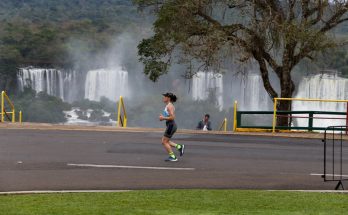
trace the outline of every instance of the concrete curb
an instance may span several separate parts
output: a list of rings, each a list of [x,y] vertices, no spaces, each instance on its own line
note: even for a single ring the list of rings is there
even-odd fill
[[[118,193],[125,192],[129,192],[132,190],[43,190],[39,191],[14,191],[4,192],[0,192],[0,196],[3,195],[19,195],[36,194],[55,194],[74,193]]]
[[[41,194],[59,194],[80,193],[116,193],[131,192],[136,190],[41,190],[39,191],[18,191],[0,192],[0,196],[13,195],[22,195]],[[258,191],[278,192],[293,192],[314,193],[331,193],[344,194],[348,194],[348,191],[344,190],[260,190]],[[140,191],[142,190],[138,190],[136,191]]]
[[[54,124],[38,123],[21,123],[23,124],[15,123],[9,123],[0,123],[0,129],[15,129],[38,130],[45,130],[76,131],[92,131],[111,132],[146,133],[150,132],[155,133],[162,133],[164,129],[160,128],[139,128],[135,127],[129,128],[120,128],[109,126],[87,126],[65,125]],[[229,135],[252,136],[279,137],[282,138],[292,138],[315,139],[323,139],[323,133],[306,133],[302,132],[294,133],[296,132],[284,133],[275,133],[275,134],[267,132],[235,132],[229,131],[225,132],[221,131],[202,131],[183,129],[179,129],[177,133],[180,134],[190,134],[197,135],[195,134],[214,135]],[[348,136],[346,134],[343,139],[348,140]]]

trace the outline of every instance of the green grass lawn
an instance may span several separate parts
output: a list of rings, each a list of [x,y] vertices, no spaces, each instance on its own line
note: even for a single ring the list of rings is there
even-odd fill
[[[201,214],[266,214],[264,215],[276,214],[348,214],[348,194],[322,193],[284,192],[256,191],[220,190],[156,190],[154,191],[135,191],[119,193],[95,193],[61,194],[12,195],[4,196],[0,196],[0,215],[7,215],[104,215],[127,214]]]

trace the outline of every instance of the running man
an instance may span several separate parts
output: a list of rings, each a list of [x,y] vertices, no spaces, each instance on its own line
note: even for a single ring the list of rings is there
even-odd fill
[[[161,95],[163,95],[163,101],[166,105],[165,110],[164,108],[163,114],[160,114],[159,119],[161,121],[166,121],[166,129],[163,137],[162,138],[162,143],[167,152],[168,152],[169,156],[165,161],[170,161],[174,162],[178,160],[176,156],[172,150],[172,147],[176,148],[179,152],[182,157],[184,153],[184,149],[185,145],[177,144],[171,141],[170,140],[176,131],[177,130],[177,126],[175,122],[175,108],[173,104],[173,103],[177,101],[177,96],[172,93],[166,93]]]

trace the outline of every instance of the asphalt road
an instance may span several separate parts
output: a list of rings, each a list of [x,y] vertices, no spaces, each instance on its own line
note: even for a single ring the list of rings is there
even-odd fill
[[[11,129],[0,129],[0,191],[57,190],[109,190],[150,189],[193,188],[213,188],[291,190],[298,190],[333,189],[336,183],[324,183],[322,178],[318,174],[323,173],[323,145],[320,140],[291,138],[228,135],[188,134],[179,134],[175,136],[174,141],[186,145],[186,153],[177,163],[168,163],[163,161],[167,156],[160,142],[161,134],[156,132],[138,133],[90,131],[21,130]],[[348,165],[348,151],[344,150],[345,159],[342,161]],[[343,170],[348,173],[348,169]]]

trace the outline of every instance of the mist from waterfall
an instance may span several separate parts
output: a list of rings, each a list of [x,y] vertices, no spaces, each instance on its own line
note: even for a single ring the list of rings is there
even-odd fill
[[[88,64],[78,63],[68,70],[53,68],[36,68],[32,67],[22,68],[18,71],[17,80],[19,90],[23,91],[25,87],[30,87],[37,92],[45,92],[50,95],[57,96],[70,103],[85,99],[100,101],[101,97],[105,97],[115,103],[121,95],[128,99],[128,104],[141,106],[149,98],[153,98],[167,91],[172,91],[187,101],[197,101],[213,99],[217,107],[224,111],[229,111],[233,106],[233,101],[238,101],[238,110],[261,111],[272,111],[272,101],[264,88],[262,79],[257,70],[252,65],[244,70],[236,67],[223,74],[218,74],[211,72],[199,72],[190,80],[184,80],[182,66],[173,66],[171,72],[164,76],[156,83],[151,82],[143,73],[143,65],[138,62],[137,50],[135,45],[143,36],[136,35],[129,33],[124,33],[116,38],[110,49],[91,57]],[[346,79],[333,75],[315,75],[301,78],[297,85],[297,92],[295,97],[311,98],[348,99],[348,84]],[[334,111],[346,111],[346,104],[309,102],[293,102],[293,110]],[[78,59],[84,57],[84,47],[78,48],[81,43],[73,40],[72,43],[76,42],[71,57]],[[316,119],[313,125],[331,125],[329,120],[322,120]],[[272,84],[279,93],[279,87],[278,79],[270,76]],[[298,119],[293,122],[297,125],[308,125],[308,119]],[[256,121],[268,124],[268,121],[256,120],[252,116],[251,121]],[[335,120],[339,125],[344,121]]]
[[[57,69],[31,68],[26,68],[20,69],[17,75],[19,88],[22,92],[25,87],[29,87],[38,92],[46,92],[47,94],[59,97],[66,101],[70,102],[85,99],[99,101],[101,97],[105,97],[115,102],[120,96],[129,97],[132,89],[147,88],[139,91],[143,96],[150,95],[152,91],[156,92],[169,90],[168,85],[171,89],[173,83],[165,81],[157,87],[150,88],[155,84],[142,85],[146,82],[150,82],[139,72],[136,85],[131,86],[129,82],[129,72],[119,66],[114,66],[109,68],[102,68],[85,72],[81,71],[79,73],[75,71],[70,72]],[[231,107],[234,100],[238,101],[242,110],[268,110],[272,107],[271,102],[263,86],[261,77],[256,74],[251,74],[244,76],[235,76],[218,74],[211,72],[199,72],[189,81],[191,82],[190,93],[182,96],[189,97],[193,100],[197,101],[207,100],[210,96],[214,96],[216,104],[220,109]],[[183,79],[175,79],[176,86],[181,81],[180,88],[184,86],[186,81]],[[227,79],[232,79],[233,89],[229,89],[227,85]],[[177,90],[182,91],[175,86],[173,87]]]
[[[170,80],[176,80],[173,86],[171,82],[166,81],[161,85],[153,89],[145,87],[142,84],[146,82],[146,77],[138,78],[138,84],[131,86],[129,83],[129,72],[119,66],[115,66],[112,68],[104,68],[82,72],[79,77],[75,71],[65,71],[57,69],[29,68],[21,68],[17,74],[19,90],[24,90],[25,87],[30,87],[38,92],[45,92],[50,95],[56,96],[61,98],[65,101],[73,101],[87,99],[95,101],[99,101],[101,97],[105,97],[112,101],[117,101],[120,95],[130,98],[131,90],[138,90],[144,98],[158,92],[164,92],[168,86],[172,87],[185,85],[184,80],[174,79],[170,78]],[[260,111],[272,110],[272,103],[263,86],[262,79],[259,74],[252,73],[241,76],[221,75],[210,72],[198,72],[191,81],[191,88],[188,95],[182,94],[181,97],[188,97],[194,100],[207,100],[211,96],[216,96],[215,101],[220,110],[230,108],[235,100],[238,101],[238,110]],[[336,74],[319,74],[302,78],[298,85],[295,97],[300,98],[332,99],[343,100],[348,99],[348,79],[340,77]],[[292,110],[297,111],[301,110],[318,111],[334,111],[345,112],[347,103],[311,102],[293,101]],[[314,127],[323,127],[331,125],[344,125],[346,120],[314,119]],[[294,126],[308,126],[308,119],[294,119]],[[260,118],[257,124],[268,123],[269,119]],[[343,117],[341,116],[333,116],[315,115],[318,117]],[[247,122],[253,122],[257,118],[250,118]],[[78,94],[78,85],[83,87]],[[228,82],[232,82],[232,88],[228,86]],[[180,80],[181,84],[176,82]],[[302,115],[306,117],[309,115]]]
[[[223,76],[220,74],[216,74],[212,72],[198,72],[197,74],[193,76],[192,81],[192,96],[193,100],[206,100],[208,99],[210,95],[216,97],[216,105],[222,109],[224,105],[223,102],[223,93],[224,89],[223,82]]]
[[[257,74],[249,74],[244,76],[243,76],[239,82],[240,89],[239,93],[240,95],[239,99],[235,99],[240,103],[239,109],[240,107],[240,110],[255,111],[260,111],[271,110],[272,106],[272,103],[269,96],[264,88],[261,76]]]

